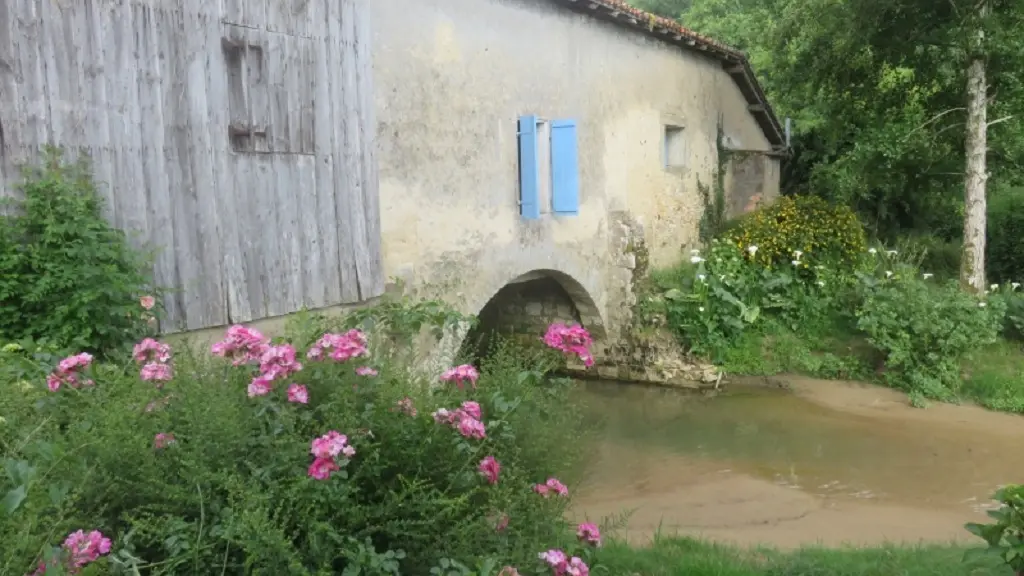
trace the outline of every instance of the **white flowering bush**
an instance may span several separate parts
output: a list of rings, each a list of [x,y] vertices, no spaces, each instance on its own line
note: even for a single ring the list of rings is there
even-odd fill
[[[755,245],[740,247],[728,242],[712,241],[707,251],[692,250],[689,256],[689,266],[672,278],[673,287],[664,286],[660,297],[668,320],[694,354],[714,357],[734,344],[748,332],[758,330],[766,320],[778,322],[793,330],[801,330],[821,321],[837,308],[840,298],[851,284],[852,274],[843,274],[816,262],[800,250],[791,251],[791,260],[784,264],[775,264],[758,258],[759,248]]]
[[[597,526],[568,527],[563,517],[571,490],[568,477],[578,459],[579,415],[566,400],[567,382],[553,379],[531,359],[504,349],[482,367],[456,366],[428,382],[412,380],[407,367],[390,362],[358,328],[271,340],[250,327],[234,326],[210,349],[196,349],[143,339],[124,364],[101,363],[83,352],[60,358],[36,356],[14,345],[0,351],[0,364],[19,367],[0,374],[0,540],[0,573],[7,574],[336,574],[504,574],[588,574],[591,549],[601,542]],[[589,356],[589,335],[579,327],[555,326],[545,338],[554,354]]]

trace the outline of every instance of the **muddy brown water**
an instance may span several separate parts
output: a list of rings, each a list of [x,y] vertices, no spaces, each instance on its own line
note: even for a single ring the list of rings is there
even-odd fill
[[[638,545],[647,542],[657,533],[695,536],[741,545],[765,545],[787,548],[809,545],[871,545],[889,542],[977,542],[963,527],[966,522],[985,521],[985,510],[994,507],[989,497],[1000,485],[1024,481],[1024,459],[1017,457],[1024,441],[1024,418],[969,406],[935,405],[922,409],[910,407],[905,396],[891,390],[851,383],[788,378],[789,391],[740,384],[721,396],[708,398],[668,389],[604,382],[582,383],[578,396],[600,431],[590,451],[583,482],[576,490],[572,514],[575,519],[602,520],[629,514],[617,533]]]

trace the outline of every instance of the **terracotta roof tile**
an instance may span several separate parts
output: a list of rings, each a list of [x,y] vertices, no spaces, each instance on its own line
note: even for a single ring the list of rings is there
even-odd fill
[[[639,9],[622,0],[553,0],[579,11],[609,21],[670,44],[701,53],[720,62],[740,89],[748,103],[748,109],[754,116],[769,142],[777,149],[784,149],[786,145],[784,132],[751,68],[749,61],[743,52],[715,40],[692,31],[673,20],[658,16]]]

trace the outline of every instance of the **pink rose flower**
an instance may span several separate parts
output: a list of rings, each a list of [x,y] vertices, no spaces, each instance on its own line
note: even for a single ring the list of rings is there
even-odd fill
[[[461,408],[465,413],[473,418],[480,420],[482,417],[481,407],[477,402],[473,401],[466,401],[462,403]]]
[[[318,480],[326,480],[330,478],[331,473],[341,469],[332,457],[317,457],[310,466],[308,470],[308,476]]]
[[[173,376],[173,372],[170,365],[160,362],[149,362],[143,366],[140,372],[140,378],[145,381],[152,381],[157,383],[159,388],[164,382],[171,380]]]
[[[465,415],[458,423],[457,428],[460,434],[467,438],[482,439],[486,438],[486,433],[484,424],[471,416]]]
[[[412,398],[406,397],[396,402],[396,409],[414,418],[418,413],[417,409],[415,407]]]
[[[549,478],[545,484],[538,484],[534,485],[533,490],[539,494],[547,497],[554,493],[564,497],[568,495],[568,490],[565,485],[555,478]]]
[[[90,563],[95,561],[102,555],[109,554],[111,547],[111,540],[95,529],[87,534],[82,529],[68,535],[63,544],[63,548],[68,552],[70,568],[75,571]]]
[[[601,535],[598,526],[592,523],[582,523],[578,525],[577,535],[579,540],[584,543],[594,545],[592,546],[600,547],[602,543]]]
[[[176,442],[174,435],[170,433],[157,433],[154,439],[154,447],[157,449],[163,449],[172,444]]]
[[[139,299],[141,307],[146,310],[151,310],[154,308],[156,301],[155,297],[150,295],[140,297]]]
[[[492,456],[487,456],[479,463],[478,470],[487,480],[491,484],[497,484],[499,477],[501,467],[499,462]]]
[[[264,396],[270,393],[272,389],[270,381],[262,375],[253,379],[249,385],[247,391],[249,398]]]
[[[354,449],[347,445],[348,437],[333,430],[322,436],[313,440],[311,444],[311,454],[318,458],[334,457],[343,453],[347,456],[354,455]]]
[[[356,367],[355,372],[357,375],[371,377],[379,375],[378,371],[368,366],[361,366],[357,368]]]
[[[443,382],[454,382],[460,390],[463,389],[465,384],[468,383],[474,388],[476,388],[476,383],[479,377],[478,371],[471,365],[466,364],[451,368],[443,373],[440,378]]]
[[[294,383],[289,386],[287,393],[288,401],[294,403],[307,404],[309,399],[307,387]]]

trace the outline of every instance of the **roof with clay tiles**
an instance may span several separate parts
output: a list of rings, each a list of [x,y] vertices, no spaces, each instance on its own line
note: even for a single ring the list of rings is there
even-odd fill
[[[719,62],[737,85],[747,102],[749,111],[754,117],[768,140],[775,149],[781,150],[786,147],[784,131],[753,71],[746,54],[725,44],[690,30],[673,20],[655,15],[639,9],[621,0],[553,0],[579,12],[592,14],[596,18],[612,22],[645,35],[690,51],[701,53]]]

